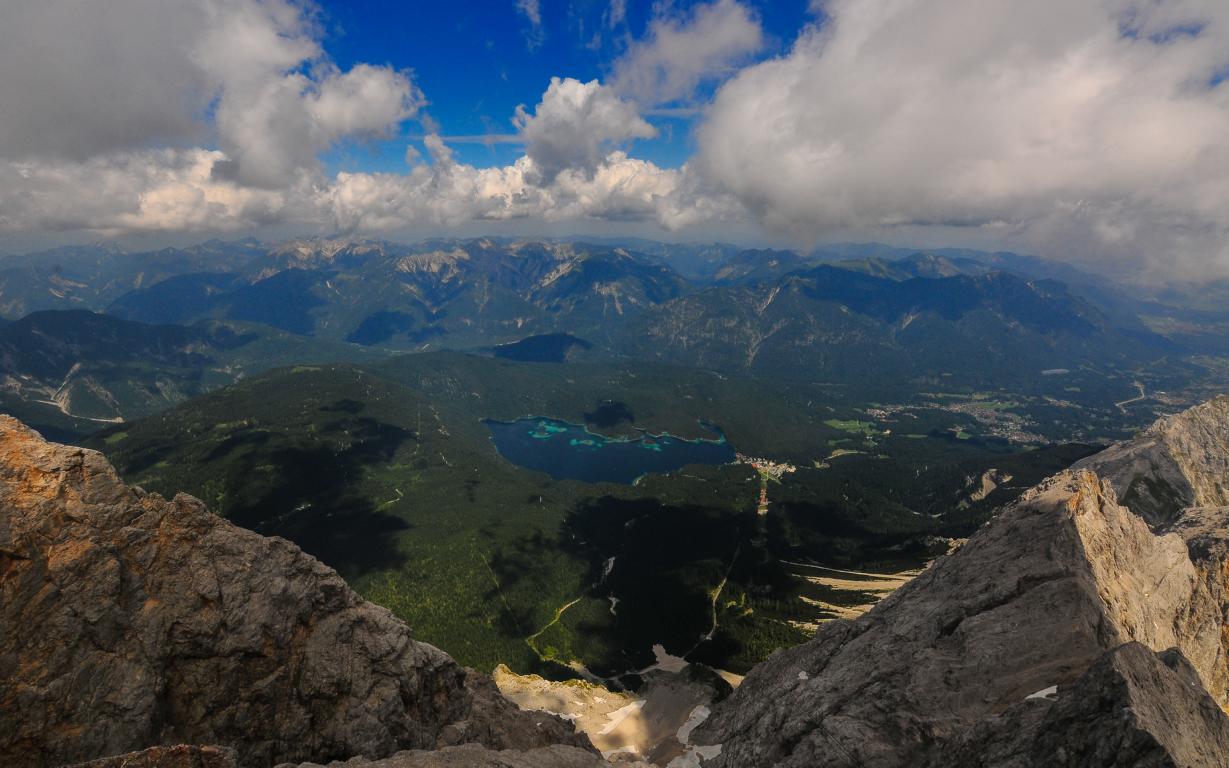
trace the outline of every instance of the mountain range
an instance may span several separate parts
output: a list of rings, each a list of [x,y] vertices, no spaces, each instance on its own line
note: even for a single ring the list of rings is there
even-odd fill
[[[448,348],[518,355],[520,359],[656,361],[737,373],[865,387],[886,397],[955,380],[968,387],[1032,389],[1049,393],[1106,388],[1102,403],[1129,398],[1132,378],[1152,366],[1170,371],[1174,386],[1208,372],[1185,361],[1216,352],[1219,336],[1190,332],[1190,322],[1159,299],[1137,301],[1129,290],[1065,267],[1013,254],[923,252],[852,246],[809,254],[635,242],[645,250],[576,241],[513,241],[481,238],[404,244],[350,239],[295,240],[267,246],[250,240],[131,255],[104,248],[72,248],[0,260],[0,315],[17,321],[35,310],[89,310],[130,322],[124,334],[145,333],[153,349],[172,325],[195,328],[184,337],[213,338],[222,322],[235,337],[267,340],[262,351],[279,361],[371,358],[385,354]],[[163,385],[161,394],[131,396],[96,381],[93,399],[122,405],[67,412],[90,418],[127,418],[150,411],[141,401],[170,402],[199,388]],[[122,363],[104,337],[115,332],[101,320],[77,325],[75,348],[84,367]],[[10,380],[39,379],[39,399],[52,401],[61,384],[26,368],[30,355],[11,354],[4,364]],[[45,339],[75,323],[38,318]],[[177,380],[184,376],[155,355],[148,362]],[[228,351],[214,348],[207,357],[227,365]],[[102,333],[97,344],[80,343],[82,333]],[[1055,381],[1055,372],[1072,372],[1072,380]]]

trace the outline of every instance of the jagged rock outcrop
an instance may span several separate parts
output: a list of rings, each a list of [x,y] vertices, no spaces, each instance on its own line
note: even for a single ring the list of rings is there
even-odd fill
[[[1229,758],[1229,728],[1225,728],[1225,716],[1201,685],[1197,674],[1180,652],[1172,650],[1156,654],[1139,643],[1128,643],[1104,654],[1074,685],[1014,705],[1000,715],[987,718],[931,759],[927,768],[1035,768],[1085,768],[1089,766],[1180,766],[1184,768],[1221,768]]]
[[[1114,486],[1120,501],[1155,527],[1163,527],[1175,521],[1185,508],[1229,505],[1229,396],[1222,396],[1175,415],[1162,418],[1135,439],[1117,444],[1076,464],[1075,468],[1090,468]]]
[[[442,651],[411,639],[410,629],[385,610],[360,599],[337,574],[287,541],[245,531],[210,513],[199,500],[181,494],[171,501],[125,486],[100,453],[48,443],[10,417],[0,416],[0,764],[10,768],[57,766],[169,743],[233,745],[241,768],[305,761],[322,762],[359,755],[376,758],[408,749],[429,749],[472,742],[494,749],[528,749],[563,744],[592,749],[567,723],[542,713],[525,713],[503,698],[489,679],[461,667]]]
[[[807,644],[778,653],[753,670],[736,693],[693,733],[692,743],[721,745],[721,754],[704,766],[881,767],[952,764],[1006,768],[1029,765],[1229,766],[1229,752],[1191,747],[1188,736],[1214,746],[1229,740],[1229,720],[1221,710],[1229,701],[1229,506],[1204,506],[1167,514],[1172,523],[1158,531],[1118,501],[1118,488],[1086,467],[1063,472],[1026,493],[967,542],[858,620],[830,622]],[[1119,456],[1170,456],[1196,504],[1217,500],[1227,481],[1224,457],[1215,448],[1229,431],[1229,400],[1221,400],[1160,423],[1145,435],[1148,450],[1117,446],[1107,466],[1126,466]],[[1040,695],[1056,687],[1056,702]],[[1145,650],[1167,653],[1157,662]]]
[[[578,730],[586,733],[596,748],[621,766],[634,762],[648,766],[668,766],[678,760],[685,765],[692,750],[688,740],[690,731],[706,717],[712,704],[730,695],[734,689],[717,672],[700,664],[682,662],[684,666],[676,671],[659,668],[642,671],[640,685],[633,691],[613,689],[597,683],[579,680],[553,681],[534,675],[518,675],[502,664],[495,669],[493,677],[501,692],[524,709],[556,713],[573,723]]]

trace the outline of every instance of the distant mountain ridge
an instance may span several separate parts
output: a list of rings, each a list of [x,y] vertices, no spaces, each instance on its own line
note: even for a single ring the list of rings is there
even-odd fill
[[[695,313],[688,303],[706,305],[725,316],[737,312],[744,297],[734,288],[763,289],[770,294],[798,286],[812,299],[844,306],[853,312],[891,323],[910,313],[935,312],[949,320],[976,303],[992,307],[1006,322],[1032,326],[1042,323],[1077,335],[1091,324],[1103,330],[1111,324],[1106,315],[1058,284],[1025,276],[1013,281],[997,266],[965,257],[916,252],[893,261],[878,257],[830,262],[785,251],[743,251],[726,256],[709,278],[686,277],[670,267],[670,257],[581,243],[519,242],[504,244],[484,238],[464,241],[428,241],[411,246],[369,241],[293,241],[276,246],[235,272],[180,275],[119,297],[107,310],[126,319],[184,323],[207,317],[261,322],[292,332],[402,349],[503,343],[542,333],[570,333],[600,342],[616,336],[642,312],[657,312],[671,322],[678,313]],[[829,336],[849,331],[833,316]],[[1139,338],[1151,334],[1137,322],[1129,330]],[[615,342],[614,351],[636,353]],[[721,359],[715,350],[704,357]]]
[[[907,377],[950,374],[992,382],[1036,378],[1043,370],[1156,359],[1175,347],[1144,328],[1117,328],[1102,312],[1053,281],[1032,281],[999,271],[938,277],[881,276],[830,264],[788,272],[783,278],[707,289],[656,307],[635,321],[617,343],[637,355],[684,364],[845,381],[873,375]]]
[[[49,309],[104,309],[110,302],[128,292],[182,274],[205,271],[225,271],[237,269],[264,250],[258,243],[251,239],[231,242],[212,240],[185,248],[166,248],[158,251],[129,253],[107,245],[69,247],[0,258],[0,314],[13,320],[34,311]]]
[[[143,323],[85,310],[43,310],[0,325],[0,407],[58,435],[148,415],[225,384],[283,363],[374,358],[366,350],[320,340],[308,340],[269,328],[231,321],[203,321],[190,326],[160,323]]]
[[[279,246],[228,277],[214,273],[183,276],[144,288],[117,299],[107,311],[132,320],[186,322],[212,317],[261,322],[295,333],[412,349],[440,335],[473,346],[494,341],[510,341],[537,332],[584,328],[618,319],[681,294],[687,285],[683,277],[656,259],[617,248],[528,242],[503,246],[486,239],[427,243],[411,246],[372,242],[296,241]]]
[[[1171,340],[1153,331],[1143,308],[1109,286],[1069,285],[1045,276],[1052,273],[1092,280],[1074,269],[1012,254],[910,251],[877,246],[851,247],[803,255],[790,251],[639,243],[653,253],[574,240],[438,239],[406,244],[351,238],[318,238],[264,245],[249,241],[209,243],[147,254],[120,254],[95,247],[0,259],[0,308],[16,318],[31,306],[92,308],[129,321],[166,325],[216,321],[255,324],[323,342],[401,352],[435,349],[485,349],[563,333],[590,343],[568,353],[576,358],[650,360],[736,372],[847,383],[874,379],[912,382],[951,376],[990,387],[1037,380],[1043,370],[1134,370],[1160,359],[1199,351],[1197,335]],[[686,276],[671,264],[688,263]]]

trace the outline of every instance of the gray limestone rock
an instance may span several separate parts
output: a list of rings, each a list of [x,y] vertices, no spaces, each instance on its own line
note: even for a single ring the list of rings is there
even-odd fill
[[[1014,705],[1001,714],[988,717],[932,757],[927,768],[1032,768],[1037,765],[1058,768],[1085,768],[1089,766],[1132,766],[1136,768],[1222,768],[1229,759],[1229,720],[1201,686],[1198,675],[1181,654],[1174,649],[1157,654],[1138,643],[1127,643],[1102,655],[1080,679],[1046,697],[1037,697]]]
[[[1164,527],[1177,519],[1185,508],[1229,505],[1229,396],[1222,396],[1175,415],[1162,418],[1135,439],[1119,443],[1079,462],[1073,468],[1090,468],[1114,486],[1120,501],[1155,527]]]
[[[857,620],[828,623],[809,643],[777,653],[750,673],[739,690],[693,733],[692,743],[722,745],[720,756],[704,765],[750,768],[765,766],[882,768],[942,763],[955,744],[976,755],[977,743],[968,739],[990,720],[1053,686],[1062,690],[1084,677],[1107,652],[1131,642],[1158,652],[1175,647],[1189,662],[1191,684],[1221,708],[1229,704],[1229,556],[1229,507],[1203,507],[1170,513],[1167,531],[1154,531],[1140,516],[1118,503],[1118,489],[1087,468],[1065,471],[1030,490],[951,555],[938,559],[927,571]],[[1225,489],[1224,462],[1216,447],[1229,430],[1229,400],[1222,400],[1159,424],[1145,439],[1183,448],[1169,452],[1192,488],[1190,500],[1210,501]],[[1183,764],[1161,718],[1147,725],[1175,765]],[[1209,718],[1207,728],[1223,737],[1229,721]],[[1163,765],[1141,758],[1139,763],[1084,763],[1092,765]],[[1229,755],[1222,756],[1199,765],[1229,765]],[[1059,731],[1076,722],[1055,720],[1048,727]],[[968,765],[1011,765],[988,758]],[[1135,695],[1145,700],[1154,695],[1142,688]],[[1118,457],[1132,454],[1129,446],[1119,448]],[[1166,702],[1148,701],[1162,712]]]

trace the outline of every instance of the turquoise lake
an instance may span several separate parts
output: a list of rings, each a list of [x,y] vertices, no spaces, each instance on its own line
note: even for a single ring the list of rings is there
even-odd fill
[[[666,435],[643,433],[638,439],[610,438],[588,431],[584,426],[547,418],[525,418],[510,422],[485,420],[496,448],[503,457],[521,467],[546,473],[557,479],[572,479],[587,482],[631,483],[646,473],[667,473],[691,464],[719,465],[733,461],[736,453],[718,430],[712,428],[715,438],[688,440]]]

